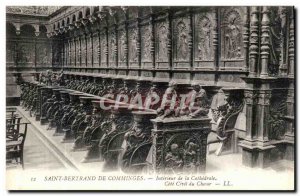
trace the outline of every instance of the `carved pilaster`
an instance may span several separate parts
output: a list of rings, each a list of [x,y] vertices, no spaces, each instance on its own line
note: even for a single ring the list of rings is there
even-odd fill
[[[250,90],[245,90],[244,94],[245,98],[246,106],[246,138],[244,139],[251,141],[255,138],[256,134],[256,130],[254,118],[255,120],[255,112],[254,105],[256,105],[257,99],[257,93],[253,90],[248,89]]]
[[[189,16],[188,14],[189,20],[189,26],[188,39],[189,37],[188,41],[188,45],[190,56],[190,67],[193,68],[194,60],[193,61],[194,57],[194,51],[193,46],[194,40],[193,31],[194,27],[193,29],[194,19],[194,15],[192,10],[189,10]]]
[[[294,69],[295,65],[294,58],[295,44],[294,27],[294,10],[292,7],[290,17],[289,39],[289,45],[288,49],[289,53],[289,62],[288,75],[290,78],[294,78]]]
[[[283,6],[278,8],[278,14],[280,18],[281,25],[280,34],[280,62],[279,71],[279,75],[284,76],[288,75],[287,74],[286,54],[287,40],[287,32],[286,28],[287,20],[287,12],[286,7]]]
[[[93,39],[93,35],[91,32],[89,36],[90,42],[89,40],[90,46],[91,47],[87,49],[87,53],[86,51],[87,56],[90,55],[90,61],[87,60],[87,65],[90,64],[93,68],[94,66],[94,56],[93,58],[94,51],[92,50],[94,50],[93,46],[94,48],[93,44],[94,45]],[[88,60],[88,57],[87,58]]]
[[[213,12],[213,18],[215,25],[213,27],[213,42],[212,40],[214,54],[214,58],[215,66],[218,67],[218,63],[219,59],[218,61],[219,56],[218,49],[218,33],[219,35],[218,30],[219,30],[218,27],[218,10],[216,7]]]
[[[257,114],[258,118],[257,127],[257,133],[258,141],[262,143],[259,143],[263,146],[266,144],[263,144],[269,141],[269,120],[270,106],[271,90],[261,90],[259,91],[258,100],[258,107]]]
[[[261,70],[260,77],[267,77],[268,75],[268,68],[270,49],[270,23],[269,12],[269,8],[266,6],[265,5],[262,9],[262,18],[261,25],[262,23],[261,32],[262,32],[261,37]]]
[[[141,56],[142,52],[141,51],[141,27],[140,22],[141,24],[141,21],[138,17],[137,22],[137,26],[136,24],[137,28],[137,55],[136,53],[137,57],[137,62],[139,67],[141,67],[141,58],[142,60]]]
[[[249,70],[248,51],[249,47],[249,9],[250,8],[246,7],[246,11],[244,15],[243,22],[243,39],[245,54],[245,58],[244,58],[246,69]]]
[[[154,18],[152,14],[150,17],[150,24],[149,24],[151,27],[151,38],[150,51],[152,59],[153,64],[152,65],[153,70],[155,67],[155,58],[156,60],[155,51],[155,31]]]
[[[249,76],[251,77],[256,76],[258,68],[257,69],[258,61],[258,24],[259,24],[258,20],[258,16],[259,10],[258,12],[258,7],[251,7],[251,11],[250,28],[250,36],[249,61]]]
[[[166,17],[166,20],[168,20],[167,33],[168,31],[167,44],[167,52],[169,59],[169,68],[172,68],[173,64],[172,50],[172,46],[173,38],[172,33],[171,33],[173,28],[172,15],[173,15],[169,9],[168,11],[168,17]]]

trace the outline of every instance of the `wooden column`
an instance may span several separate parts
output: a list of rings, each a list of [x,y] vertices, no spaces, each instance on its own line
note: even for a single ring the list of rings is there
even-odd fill
[[[286,114],[285,119],[287,122],[287,131],[285,135],[285,140],[287,141],[287,145],[286,149],[285,158],[289,160],[294,160],[294,147],[295,149],[294,141],[295,143],[294,128],[295,119],[294,110],[294,98],[295,100],[294,93],[295,89],[294,88],[294,68],[295,64],[294,59],[295,44],[294,35],[294,10],[295,9],[291,8],[290,18],[289,31],[288,58],[288,70],[289,86],[287,98],[287,116]]]
[[[257,70],[258,60],[258,23],[259,25],[258,18],[258,7],[251,7],[250,29],[250,39],[249,58],[249,77],[251,77],[256,76],[258,69]]]
[[[260,52],[261,58],[261,69],[260,76],[263,77],[267,77],[268,75],[269,53],[270,55],[270,24],[269,11],[267,6],[264,6],[262,9],[262,18],[261,25],[262,23],[261,30],[262,34],[261,35],[261,54]]]

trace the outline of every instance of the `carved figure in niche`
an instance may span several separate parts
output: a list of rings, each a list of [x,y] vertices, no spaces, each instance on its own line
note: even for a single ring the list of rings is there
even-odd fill
[[[125,32],[123,31],[121,31],[120,40],[120,61],[126,61],[125,49],[126,43],[125,36]]]
[[[159,119],[163,119],[167,117],[173,117],[177,115],[176,112],[176,108],[178,105],[179,104],[177,100],[177,91],[176,93],[177,88],[177,84],[175,81],[171,81],[170,83],[169,81],[169,86],[166,90],[163,96],[162,103],[160,107],[160,108],[157,109],[157,114]]]
[[[228,24],[225,36],[225,47],[227,47],[226,54],[226,58],[231,59],[235,58],[239,58],[241,57],[241,53],[240,46],[242,45],[241,41],[242,37],[241,37],[242,35],[240,27],[238,23],[239,23],[239,19],[237,15],[235,14],[231,14],[233,15],[230,15],[228,20]]]
[[[188,50],[188,41],[187,36],[188,32],[187,31],[186,26],[183,22],[179,22],[177,26],[178,39],[177,42],[177,57],[179,60],[183,60],[186,59]]]
[[[193,142],[189,141],[186,145],[186,146],[184,150],[184,154],[183,158],[184,162],[184,170],[186,170],[192,172],[196,168],[197,156],[197,150],[199,146]]]
[[[137,42],[138,44],[137,30],[135,29],[131,31],[131,37],[130,52],[131,61],[132,61],[136,62],[138,57],[137,52]]]
[[[48,53],[46,48],[44,46],[43,49],[42,49],[40,54],[41,60],[41,62],[40,63],[44,65],[48,63],[49,59],[48,61],[48,54],[47,56]]]
[[[178,173],[177,172],[177,171],[182,169],[183,165],[182,152],[181,154],[180,149],[178,145],[179,144],[174,143],[170,146],[170,150],[165,157],[165,165],[167,169],[166,172]]]
[[[112,37],[110,41],[110,57],[111,57],[110,59],[113,63],[116,59],[116,55],[115,52],[116,42],[114,34],[112,34]]]
[[[106,60],[106,51],[107,47],[106,43],[106,39],[102,39],[101,42],[101,46],[102,50],[101,55],[101,60],[102,62],[106,62],[107,58]]]
[[[143,56],[144,60],[149,60],[150,56],[151,48],[151,29],[150,27],[146,27],[144,33],[143,40],[144,46],[142,52],[143,50]]]
[[[161,26],[159,29],[159,36],[158,34],[159,40],[158,38],[159,43],[159,47],[158,54],[159,58],[157,59],[162,60],[168,59],[167,58],[167,54],[168,38],[168,31],[166,27],[165,26]]]
[[[211,60],[211,51],[212,47],[211,40],[211,25],[210,21],[206,18],[205,18],[200,21],[201,24],[199,26],[199,35],[198,39],[199,39],[197,48],[198,50],[198,56],[199,60]]]

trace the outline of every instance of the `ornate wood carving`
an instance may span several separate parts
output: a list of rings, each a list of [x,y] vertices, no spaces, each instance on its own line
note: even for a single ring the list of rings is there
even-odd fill
[[[129,29],[128,34],[129,32],[129,38],[128,42],[129,48],[129,60],[130,64],[133,63],[135,63],[132,65],[136,65],[134,64],[138,63],[138,52],[139,46],[138,41],[139,43],[138,33],[138,29],[136,28],[131,28],[133,29]]]
[[[189,60],[190,59],[189,52],[189,41],[190,35],[189,37],[190,26],[189,22],[190,22],[188,17],[183,17],[185,18],[181,18],[174,20],[174,40],[175,38],[174,47],[174,57],[175,61],[180,62],[185,62]]]
[[[156,63],[158,64],[157,67],[160,68],[168,68],[169,55],[168,50],[169,42],[169,38],[170,34],[168,26],[169,26],[169,22],[167,21],[163,21],[155,24],[155,33],[156,39],[155,37],[156,43]]]
[[[116,66],[117,56],[116,51],[117,53],[117,46],[116,37],[116,33],[114,28],[112,28],[109,32],[109,41],[108,45],[109,53],[108,51],[109,55],[109,65],[114,67]]]
[[[213,33],[214,26],[216,25],[212,17],[212,13],[199,13],[201,14],[196,14],[195,19],[195,60],[198,61],[210,61],[214,60],[214,56],[213,39],[214,34]]]

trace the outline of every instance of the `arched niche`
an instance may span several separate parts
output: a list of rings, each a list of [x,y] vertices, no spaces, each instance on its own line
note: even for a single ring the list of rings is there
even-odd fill
[[[20,28],[20,36],[29,37],[34,37],[35,35],[35,31],[36,31],[35,27],[29,24],[23,24]]]
[[[39,37],[47,38],[45,37],[47,37],[47,29],[45,25],[40,25],[39,28],[39,33],[40,31]]]
[[[6,25],[6,37],[9,38],[15,36],[16,36],[16,28],[13,23],[7,22]]]
[[[85,7],[84,14],[84,18],[88,18],[91,14],[91,11],[89,7],[87,7],[86,9]]]

